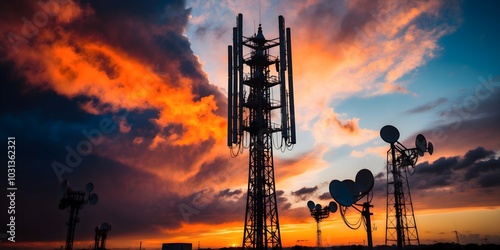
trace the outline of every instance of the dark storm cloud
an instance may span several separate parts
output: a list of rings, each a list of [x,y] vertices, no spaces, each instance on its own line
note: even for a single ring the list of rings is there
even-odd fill
[[[288,198],[286,198],[285,193],[283,190],[278,190],[276,191],[277,201],[279,211],[285,211],[290,209],[292,204],[288,201]]]
[[[415,169],[408,169],[409,173],[408,178],[412,199],[415,207],[419,209],[426,209],[491,206],[499,206],[498,199],[491,199],[491,195],[500,192],[500,185],[498,181],[500,177],[500,159],[490,150],[480,147],[468,151],[462,155],[447,157],[441,157],[432,162],[423,162],[415,166]],[[373,193],[375,197],[374,202],[377,206],[381,206],[386,202],[387,182],[385,175],[386,174],[382,172],[376,175]]]
[[[197,36],[202,39],[205,38],[205,37],[209,30],[211,26],[208,24],[204,24],[197,26],[197,27],[195,31],[196,36]]]
[[[228,190],[226,184],[246,171],[237,171],[224,159],[217,157],[213,160],[203,160],[215,141],[208,140],[195,146],[164,146],[157,150],[147,149],[157,134],[183,129],[176,124],[160,128],[151,121],[161,115],[157,108],[132,109],[126,111],[126,117],[119,118],[126,110],[112,110],[108,103],[100,103],[99,96],[62,96],[48,84],[33,85],[23,73],[27,67],[43,70],[42,64],[16,65],[5,56],[13,47],[6,36],[10,31],[22,35],[23,16],[30,18],[42,8],[34,1],[0,1],[1,56],[0,61],[1,98],[0,113],[0,134],[3,138],[16,136],[17,170],[16,174],[19,191],[16,202],[20,216],[16,223],[16,231],[19,241],[62,241],[66,237],[68,213],[57,208],[61,195],[59,191],[59,181],[51,165],[56,162],[66,165],[67,147],[75,150],[79,143],[89,139],[81,131],[99,129],[99,124],[104,118],[112,121],[113,131],[103,134],[101,144],[92,146],[92,152],[82,157],[80,163],[63,175],[75,190],[83,190],[87,182],[93,182],[100,201],[96,206],[85,206],[80,212],[80,221],[77,225],[77,240],[93,240],[95,226],[103,222],[111,223],[115,237],[133,234],[159,233],[159,228],[177,229],[186,221],[180,207],[189,206],[199,212],[190,217],[195,222],[195,215],[202,216],[198,220],[213,223],[231,220],[242,220],[246,196],[239,190]],[[213,94],[218,106],[224,106],[225,99],[215,87],[210,85],[190,47],[188,39],[183,35],[190,12],[183,1],[136,2],[132,1],[82,1],[75,2],[84,13],[76,19],[66,23],[56,22],[57,15],[51,18],[28,43],[19,46],[20,52],[33,51],[35,42],[43,41],[46,48],[60,41],[62,34],[68,35],[71,49],[88,63],[112,80],[123,74],[123,70],[109,54],[82,47],[78,41],[87,41],[108,46],[123,54],[125,58],[132,57],[153,69],[163,77],[172,79],[164,84],[178,85],[176,71],[192,80],[191,89],[195,100]],[[182,184],[188,195],[176,193],[174,184],[158,176],[160,172],[169,173],[190,173],[195,184]],[[95,115],[83,110],[81,105],[88,102],[98,103],[102,109]],[[131,127],[128,132],[120,132],[120,121]],[[221,191],[208,188],[214,180],[218,181],[217,186]],[[213,217],[221,212],[235,217]],[[0,199],[0,207],[8,207],[5,199]],[[0,223],[8,223],[5,214],[0,217]],[[204,163],[199,171],[195,168],[202,159]],[[0,185],[6,187],[6,178],[1,178]],[[225,109],[219,109],[215,112],[222,114]],[[287,205],[285,197],[278,196]],[[52,37],[44,35],[51,32]]]
[[[221,190],[219,193],[219,196],[224,197],[232,197],[241,195],[244,192],[240,189],[238,189],[231,191],[228,187],[228,189]]]
[[[492,186],[489,176],[497,176],[500,172],[500,158],[495,158],[491,151],[480,147],[468,151],[464,156],[442,157],[432,163],[424,162],[417,165],[416,169],[411,181],[413,186],[420,189],[432,189],[436,187],[469,185],[473,187],[487,187]]]
[[[237,190],[231,191],[227,189],[216,193],[209,189],[205,189],[193,193],[190,195],[181,199],[178,204],[179,211],[177,216],[185,223],[202,223],[219,224],[230,221],[240,221],[244,220],[245,208],[246,210],[247,192],[243,193],[242,190]],[[291,204],[285,196],[285,192],[281,189],[276,191],[277,204],[279,204],[278,210],[286,214],[291,207]]]
[[[494,156],[494,152],[490,150],[487,150],[482,147],[479,147],[474,150],[470,150],[465,154],[463,160],[454,168],[457,169],[461,169],[466,167],[469,166],[477,161],[482,159],[487,158]]]
[[[466,168],[465,179],[466,181],[477,178],[481,175],[487,174],[491,174],[495,173],[500,172],[500,158],[494,159],[496,158],[491,158],[491,159],[484,161],[480,161],[473,164],[468,168]]]
[[[451,170],[457,165],[459,161],[459,157],[452,157],[448,158],[444,157],[442,157],[430,164],[428,162],[424,162],[422,163],[417,165],[419,174],[434,175],[442,175],[444,174],[449,175]]]
[[[425,104],[421,106],[416,107],[406,111],[403,113],[410,114],[414,114],[421,113],[432,110],[441,105],[442,104],[446,103],[448,100],[447,98],[442,97],[432,102]]]
[[[195,33],[195,35],[200,39],[221,39],[221,37],[223,37],[225,33],[227,33],[229,29],[220,25],[213,25],[207,23],[196,26]],[[213,36],[208,37],[206,36],[210,34]]]
[[[319,187],[315,186],[313,187],[307,188],[309,187],[304,187],[296,191],[292,191],[291,194],[292,195],[296,197],[298,199],[303,201],[307,199],[309,199],[307,198],[319,189],[317,188]]]
[[[326,192],[322,194],[318,197],[320,200],[331,200],[332,198],[332,197],[329,192]]]
[[[373,193],[378,194],[380,194],[386,192],[386,187],[387,183],[386,176],[385,172],[380,172],[374,176],[374,186],[372,189]]]

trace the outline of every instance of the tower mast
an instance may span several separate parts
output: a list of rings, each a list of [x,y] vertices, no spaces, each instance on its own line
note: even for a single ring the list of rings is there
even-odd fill
[[[289,147],[296,142],[295,130],[292,77],[290,28],[285,29],[284,18],[279,15],[279,39],[268,40],[264,37],[261,25],[259,25],[258,32],[250,37],[243,37],[242,27],[243,17],[240,13],[237,18],[236,27],[233,28],[233,46],[228,46],[228,144],[234,156],[240,153],[242,149],[248,147],[250,152],[249,159],[249,173],[244,232],[243,237],[243,248],[262,249],[282,249],[278,212],[277,197],[275,185],[273,153],[273,146],[277,148]],[[270,56],[270,49],[279,46],[280,57]],[[275,65],[278,75],[271,74],[270,65]],[[251,51],[245,55],[243,48]],[[244,140],[247,135],[250,140]],[[284,72],[288,70],[288,77]],[[276,124],[273,119],[279,120]],[[243,144],[248,141],[248,146]]]
[[[434,150],[432,143],[428,143],[424,136],[420,134],[415,138],[415,148],[407,148],[398,141],[400,135],[398,130],[394,126],[386,125],[381,129],[380,134],[383,140],[390,144],[390,148],[387,152],[387,188],[386,227],[385,244],[396,243],[399,250],[405,248],[406,246],[419,245],[420,242],[414,212],[408,177],[414,173],[416,164],[419,156],[423,156],[425,152],[432,154]]]

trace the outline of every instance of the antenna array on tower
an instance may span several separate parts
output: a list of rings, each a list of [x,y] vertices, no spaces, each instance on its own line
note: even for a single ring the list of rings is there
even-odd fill
[[[260,24],[257,33],[250,37],[243,37],[243,15],[239,14],[236,21],[236,25],[233,29],[233,45],[228,47],[228,131],[227,144],[231,149],[232,156],[236,156],[246,148],[250,151],[248,188],[243,243],[244,248],[268,249],[282,249],[274,177],[273,146],[278,149],[285,149],[296,143],[293,90],[291,43],[291,33],[290,28],[285,28],[285,19],[280,15],[278,19],[279,29],[279,38],[269,40],[264,37]],[[275,47],[279,48],[279,57],[272,56],[269,51]],[[277,74],[272,74],[270,68],[273,64],[276,68]]]

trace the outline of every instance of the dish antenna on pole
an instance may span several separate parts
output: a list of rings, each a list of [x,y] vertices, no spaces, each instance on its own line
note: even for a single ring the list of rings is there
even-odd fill
[[[354,226],[347,219],[345,215],[348,208],[351,207],[360,212],[366,227],[367,232],[368,244],[369,249],[373,249],[371,224],[370,215],[372,215],[369,209],[374,206],[370,205],[372,197],[368,194],[372,191],[374,184],[374,177],[370,170],[366,169],[361,169],[356,176],[355,181],[346,179],[342,181],[336,180],[332,180],[329,187],[331,196],[340,206],[340,213],[346,225],[352,229],[357,229],[362,225],[360,223]],[[388,141],[393,141],[394,139],[399,137],[399,131],[396,136],[395,131],[389,127],[384,133]],[[364,197],[368,199],[364,202],[360,204],[356,203]],[[356,207],[362,207],[362,210],[361,210]]]
[[[315,219],[317,226],[317,249],[320,249],[322,244],[321,241],[321,231],[320,222],[324,219],[328,218],[330,214],[330,213],[334,213],[337,211],[338,207],[336,203],[332,201],[330,202],[328,206],[324,207],[323,208],[320,204],[316,204],[311,200],[307,202],[307,207],[309,208],[311,216]]]

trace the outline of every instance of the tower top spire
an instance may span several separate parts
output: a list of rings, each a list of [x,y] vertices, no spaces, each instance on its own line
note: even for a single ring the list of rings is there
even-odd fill
[[[257,39],[261,40],[265,40],[265,38],[262,31],[262,27],[260,23],[258,29],[258,32],[256,36]]]

